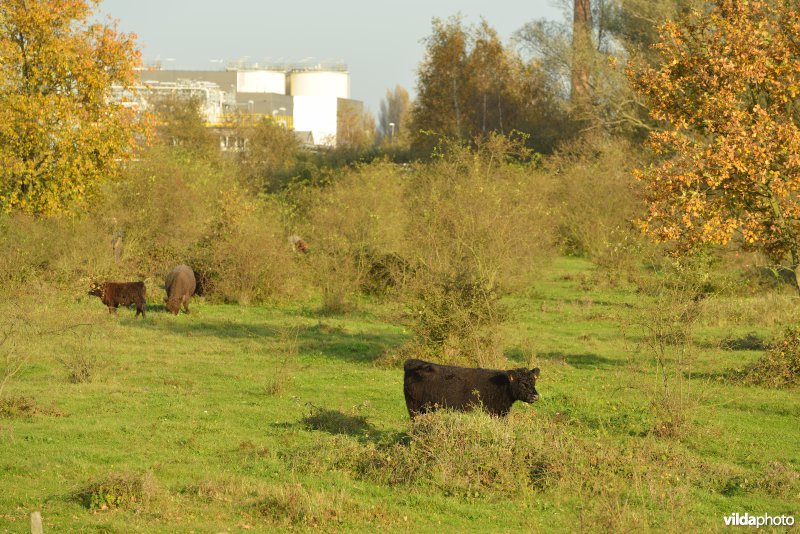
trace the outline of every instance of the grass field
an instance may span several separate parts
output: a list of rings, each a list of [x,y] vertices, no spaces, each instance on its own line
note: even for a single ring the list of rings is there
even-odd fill
[[[738,513],[800,516],[800,396],[797,390],[776,390],[737,384],[726,377],[759,357],[761,348],[798,319],[796,298],[784,292],[748,297],[713,297],[704,302],[690,343],[670,346],[665,375],[660,374],[642,326],[653,301],[623,284],[608,283],[585,259],[557,258],[530,289],[506,300],[513,313],[501,336],[509,366],[540,366],[539,403],[515,405],[508,419],[498,420],[479,414],[440,414],[411,426],[402,395],[402,359],[397,353],[410,336],[402,324],[403,310],[394,304],[366,300],[348,315],[320,315],[318,303],[244,307],[194,302],[192,315],[171,316],[160,306],[151,306],[145,320],[135,320],[133,310],[121,309],[115,318],[93,296],[49,292],[47,297],[22,296],[0,303],[0,327],[13,331],[0,349],[7,370],[22,363],[20,371],[8,379],[0,399],[0,532],[26,532],[30,512],[40,509],[48,532],[230,532],[292,530],[355,531],[673,531],[724,530],[723,515]],[[161,290],[151,283],[148,300],[160,303]],[[662,399],[664,379],[674,395]]]

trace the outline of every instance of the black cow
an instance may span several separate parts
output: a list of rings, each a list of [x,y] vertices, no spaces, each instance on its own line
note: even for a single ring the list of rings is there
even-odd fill
[[[135,304],[137,309],[135,317],[141,315],[143,319],[145,315],[146,297],[146,289],[143,281],[137,282],[112,282],[92,283],[88,294],[94,296],[98,296],[103,303],[108,307],[110,313],[116,313],[118,306]]]
[[[165,289],[167,296],[165,299],[167,310],[176,315],[179,313],[182,304],[185,312],[189,313],[189,303],[190,299],[195,293],[197,284],[194,271],[189,267],[185,265],[178,265],[170,271],[165,280]]]
[[[530,403],[539,399],[535,386],[536,379],[539,375],[539,368],[529,369],[521,368],[506,370],[499,370],[461,367],[435,364],[416,359],[408,359],[404,365],[404,393],[407,407],[411,417],[442,408],[466,411],[481,407],[490,414],[497,416],[507,415],[513,403],[518,400]]]

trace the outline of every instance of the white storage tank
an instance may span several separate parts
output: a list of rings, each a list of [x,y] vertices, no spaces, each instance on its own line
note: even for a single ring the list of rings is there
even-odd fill
[[[292,70],[289,75],[289,91],[291,96],[320,96],[341,98],[348,99],[350,86],[349,73],[344,70],[337,71],[331,70]]]
[[[265,70],[243,70],[237,72],[237,91],[245,93],[267,93],[286,94],[286,75],[283,71]]]

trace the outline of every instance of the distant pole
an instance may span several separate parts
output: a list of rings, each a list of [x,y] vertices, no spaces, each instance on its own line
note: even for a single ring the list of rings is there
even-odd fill
[[[395,124],[394,122],[390,122],[389,124],[390,128],[390,145],[393,144],[393,138],[394,134]]]
[[[41,513],[39,511],[31,512],[30,519],[31,534],[43,534],[43,529]]]

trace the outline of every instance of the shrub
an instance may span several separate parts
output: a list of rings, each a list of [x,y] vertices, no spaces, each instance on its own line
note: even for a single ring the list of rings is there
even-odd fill
[[[787,388],[800,386],[800,330],[796,327],[790,327],[785,330],[783,338],[776,343],[757,361],[743,372],[742,378],[745,382],[772,388]]]
[[[412,275],[406,295],[412,313],[412,329],[420,342],[441,355],[459,355],[466,362],[491,363],[501,352],[494,345],[494,331],[506,316],[499,298],[507,292],[525,284],[531,273],[549,257],[553,234],[547,203],[549,182],[531,166],[508,162],[519,147],[501,136],[494,136],[472,149],[451,143],[442,146],[438,159],[410,177],[408,190],[409,204],[409,222],[408,239],[418,264]]]
[[[700,315],[702,303],[708,293],[708,273],[711,265],[707,256],[693,256],[654,264],[654,272],[644,274],[636,278],[639,291],[647,297],[638,320],[638,326],[643,335],[644,356],[653,363],[653,382],[650,394],[650,405],[655,418],[652,432],[659,437],[678,437],[689,429],[696,401],[691,388],[691,373],[697,354],[693,339],[695,325]]]
[[[37,403],[34,398],[25,396],[10,396],[2,395],[0,398],[0,418],[9,418],[22,417],[36,415],[45,415],[59,417],[63,415],[59,408],[54,404],[47,406],[43,406]]]
[[[432,485],[447,495],[456,495],[473,498],[485,494],[515,495],[529,487],[546,485],[547,471],[544,458],[546,447],[543,434],[539,430],[529,431],[512,419],[498,419],[481,412],[465,413],[442,410],[416,417],[407,436],[403,441],[378,447],[371,443],[359,451],[350,451],[359,456],[353,468],[363,476],[389,484]]]
[[[77,492],[76,497],[87,509],[95,511],[104,510],[115,508],[140,509],[146,508],[157,492],[157,483],[153,473],[138,473],[120,472],[113,473],[102,479],[89,484]]]
[[[319,430],[334,434],[360,435],[368,433],[374,430],[372,426],[367,421],[365,416],[357,414],[349,415],[338,410],[333,410],[312,406],[310,413],[302,419],[301,423],[306,428],[310,430]]]
[[[394,277],[394,267],[380,266],[381,258],[408,258],[408,248],[405,231],[408,215],[403,198],[405,190],[405,176],[398,166],[385,163],[375,163],[340,172],[333,177],[326,187],[300,189],[294,192],[294,198],[309,220],[302,230],[312,247],[308,260],[315,284],[321,291],[324,311],[336,313],[345,311],[353,305],[355,296],[364,288],[380,284],[382,275],[390,274]]]
[[[444,357],[447,361],[481,365],[490,365],[497,362],[499,351],[491,330],[503,321],[507,313],[501,303],[498,288],[491,287],[486,280],[469,280],[468,273],[456,273],[451,280],[444,272],[440,275],[417,279],[413,328],[415,334],[425,345]]]
[[[233,187],[220,193],[219,199],[214,207],[209,231],[189,253],[192,267],[204,275],[204,292],[212,299],[243,304],[263,302],[271,298],[289,293],[294,269],[291,246],[285,239],[274,205],[268,201],[261,202],[251,199],[240,189]]]
[[[244,181],[252,191],[257,193],[276,188],[281,185],[277,177],[296,163],[299,144],[294,132],[270,118],[264,118],[250,127],[241,126],[236,134],[247,139],[247,149],[241,151],[236,154],[239,166],[239,171]]]
[[[558,224],[558,241],[563,253],[585,256],[604,266],[619,268],[638,263],[640,257],[638,249],[646,245],[632,225],[633,219],[641,214],[643,207],[642,197],[631,171],[642,158],[640,149],[622,140],[589,135],[562,146],[554,156],[547,160],[546,170],[555,177],[553,203]]]
[[[87,352],[78,352],[59,359],[67,371],[69,381],[74,384],[90,382],[99,364],[99,360],[97,356]]]
[[[121,269],[160,280],[175,265],[186,262],[189,249],[208,232],[211,216],[218,194],[228,189],[233,182],[228,172],[200,159],[183,152],[161,148],[151,150],[139,162],[132,164],[126,169],[124,178],[108,189],[103,203],[99,208],[97,216],[108,229],[108,238],[103,241],[109,244],[113,232],[124,233]]]
[[[74,219],[64,216],[37,219],[20,214],[10,215],[0,215],[0,292],[10,293],[42,280],[61,285],[69,285],[80,279],[85,280],[96,271],[110,272],[112,263],[110,240],[105,238],[103,231],[92,217]]]

